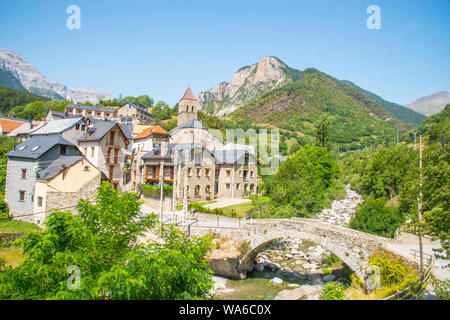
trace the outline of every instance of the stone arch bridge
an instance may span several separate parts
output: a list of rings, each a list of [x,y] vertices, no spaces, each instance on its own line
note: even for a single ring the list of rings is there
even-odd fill
[[[320,245],[337,256],[356,273],[361,276],[364,276],[364,272],[363,267],[367,264],[369,255],[375,250],[380,249],[388,250],[386,245],[395,241],[394,240],[373,235],[347,228],[328,224],[315,219],[295,218],[289,219],[274,219],[246,220],[242,222],[239,228],[213,227],[197,227],[193,225],[190,228],[190,234],[201,236],[214,233],[227,238],[231,238],[243,242],[247,242],[249,248],[247,252],[233,262],[236,277],[243,278],[257,254],[261,251],[271,242],[276,239],[290,237],[304,240],[308,240]]]

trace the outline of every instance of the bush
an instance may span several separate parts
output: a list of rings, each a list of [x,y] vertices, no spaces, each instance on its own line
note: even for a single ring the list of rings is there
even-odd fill
[[[384,198],[374,199],[369,197],[366,201],[355,214],[354,218],[350,222],[350,228],[364,232],[374,234],[385,237],[393,238],[397,229],[401,226],[403,219],[397,208],[390,206],[386,206],[386,201]]]
[[[347,289],[343,284],[335,282],[328,282],[323,288],[320,295],[320,300],[344,300],[346,293],[346,289]]]
[[[156,186],[144,184],[140,185],[142,191],[146,196],[153,197],[153,198],[160,197],[160,186]],[[171,185],[167,185],[163,186],[163,192],[164,196],[172,196],[173,194],[173,186]]]

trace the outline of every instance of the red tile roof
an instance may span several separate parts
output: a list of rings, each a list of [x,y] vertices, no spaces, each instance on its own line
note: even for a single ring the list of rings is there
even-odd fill
[[[17,121],[9,119],[0,118],[0,123],[2,132],[4,132],[8,133],[12,131],[25,123],[25,121]]]
[[[197,101],[197,99],[193,94],[189,86],[188,87],[184,95],[181,100],[185,100],[184,99],[188,100],[192,100]]]
[[[139,139],[145,138],[155,133],[165,135],[169,135],[169,133],[161,127],[159,126],[153,126],[144,130],[135,137],[133,138],[134,140]]]

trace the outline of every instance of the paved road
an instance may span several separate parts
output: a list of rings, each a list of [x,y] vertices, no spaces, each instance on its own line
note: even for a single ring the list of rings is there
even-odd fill
[[[217,227],[239,228],[240,224],[240,219],[228,217],[211,215],[207,214],[197,213],[195,218],[189,213],[186,218],[186,225],[189,225],[203,227]],[[163,211],[163,221],[166,225],[166,223],[173,223],[178,226],[183,226],[183,211],[179,210],[173,213],[168,211]],[[145,214],[156,213],[159,217],[159,210],[153,209],[144,204],[141,207],[141,212]]]

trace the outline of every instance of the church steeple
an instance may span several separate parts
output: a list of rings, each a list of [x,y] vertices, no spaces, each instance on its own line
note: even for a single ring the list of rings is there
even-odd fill
[[[186,91],[181,99],[178,104],[178,125],[179,125],[197,118],[197,114],[199,105],[197,99],[192,92],[190,88],[190,86],[189,85]]]

